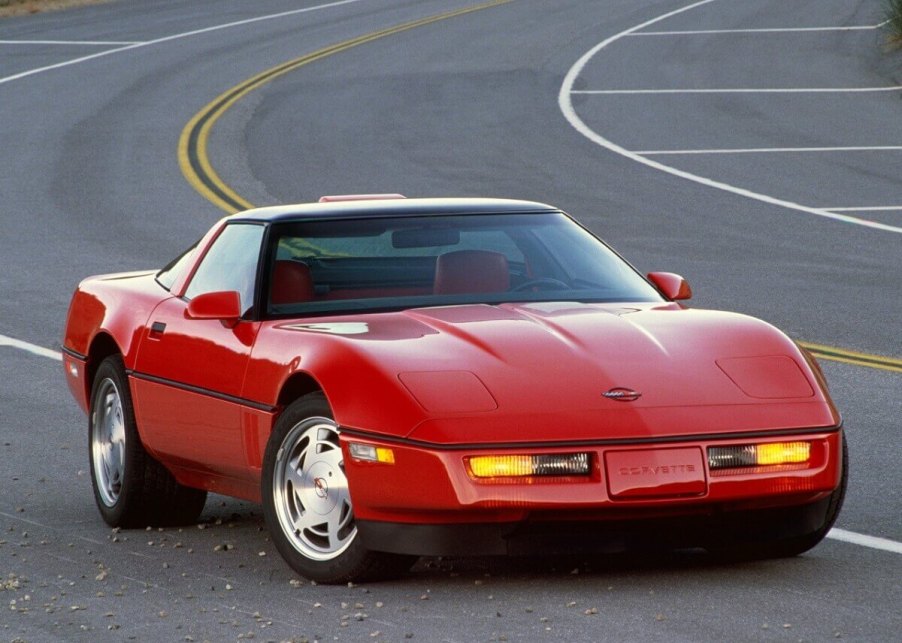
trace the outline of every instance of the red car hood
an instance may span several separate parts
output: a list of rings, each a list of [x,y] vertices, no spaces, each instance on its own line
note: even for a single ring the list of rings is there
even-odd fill
[[[675,304],[616,304],[549,303],[459,306],[411,310],[399,313],[363,316],[350,323],[298,325],[294,329],[339,334],[351,350],[389,378],[395,378],[425,412],[423,420],[404,434],[411,439],[442,443],[562,441],[712,434],[759,430],[834,426],[840,419],[799,348],[783,334],[762,321],[738,314],[685,309]],[[348,425],[364,428],[356,417]]]

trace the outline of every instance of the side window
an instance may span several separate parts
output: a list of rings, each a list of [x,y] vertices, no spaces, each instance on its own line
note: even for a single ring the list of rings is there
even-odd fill
[[[245,224],[230,224],[222,231],[206,254],[193,277],[185,293],[188,299],[207,292],[228,291],[239,291],[243,315],[252,307],[257,268],[264,227],[259,225]]]
[[[169,292],[175,282],[182,274],[192,258],[193,258],[197,243],[196,243],[169,263],[157,274],[156,279],[159,284]]]

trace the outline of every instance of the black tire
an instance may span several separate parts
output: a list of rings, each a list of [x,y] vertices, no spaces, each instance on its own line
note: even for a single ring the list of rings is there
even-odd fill
[[[751,560],[771,558],[784,558],[797,556],[813,548],[822,541],[834,524],[844,501],[848,480],[848,448],[844,434],[842,438],[841,471],[840,483],[828,499],[825,509],[812,530],[798,535],[787,537],[755,537],[756,533],[779,533],[794,524],[803,524],[810,523],[811,507],[807,506],[780,511],[778,518],[752,525],[740,536],[721,541],[708,549],[716,555],[729,560]]]
[[[338,429],[326,399],[321,393],[312,393],[302,397],[288,406],[279,418],[269,439],[264,457],[261,487],[265,520],[276,548],[289,565],[302,576],[321,583],[343,583],[353,581],[369,581],[395,577],[407,571],[417,557],[370,551],[363,546],[356,527],[338,436]]]
[[[207,492],[187,487],[178,483],[169,471],[145,451],[138,434],[129,387],[121,356],[113,355],[105,359],[98,368],[92,386],[91,403],[89,411],[89,455],[92,485],[97,506],[105,522],[114,527],[131,528],[151,526],[167,526],[189,524],[195,521],[203,509]]]

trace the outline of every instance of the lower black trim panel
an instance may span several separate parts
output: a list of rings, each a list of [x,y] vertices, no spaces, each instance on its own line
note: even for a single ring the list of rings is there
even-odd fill
[[[365,548],[377,551],[424,556],[538,555],[604,554],[655,549],[672,549],[713,546],[727,539],[733,542],[767,541],[804,535],[815,531],[825,522],[830,497],[807,505],[738,511],[723,511],[717,508],[710,508],[699,514],[624,520],[516,522],[464,524],[413,524],[358,520],[357,526]]]
[[[87,361],[87,356],[77,352],[64,346],[60,349],[62,353],[83,362]]]

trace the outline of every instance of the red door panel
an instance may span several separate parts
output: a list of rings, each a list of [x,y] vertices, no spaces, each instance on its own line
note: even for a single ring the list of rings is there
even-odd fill
[[[146,446],[160,458],[175,465],[241,478],[248,476],[248,460],[242,428],[242,401],[240,397],[252,344],[260,324],[254,322],[241,322],[231,329],[218,320],[198,320],[185,318],[186,301],[175,298],[161,303],[150,317],[139,347],[132,380],[138,426]]]

